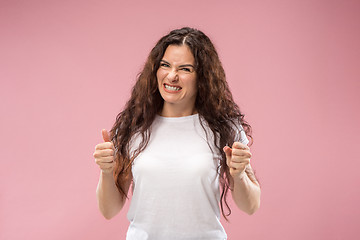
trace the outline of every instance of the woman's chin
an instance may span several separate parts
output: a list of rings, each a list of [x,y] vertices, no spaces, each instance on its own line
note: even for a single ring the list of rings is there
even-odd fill
[[[177,97],[173,96],[168,96],[165,94],[163,95],[162,96],[162,97],[164,101],[164,103],[175,104],[179,102],[181,100]]]

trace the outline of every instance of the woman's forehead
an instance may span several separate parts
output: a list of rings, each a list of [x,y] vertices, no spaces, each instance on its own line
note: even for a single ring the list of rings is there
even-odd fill
[[[194,56],[193,55],[190,49],[187,45],[169,45],[166,50],[162,59],[172,64],[178,65],[185,64],[194,64],[195,62]]]

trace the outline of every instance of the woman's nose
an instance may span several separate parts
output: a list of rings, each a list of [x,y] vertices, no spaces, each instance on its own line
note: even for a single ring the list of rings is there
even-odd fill
[[[174,82],[178,81],[179,77],[177,71],[178,70],[172,70],[168,73],[167,77],[169,81]]]

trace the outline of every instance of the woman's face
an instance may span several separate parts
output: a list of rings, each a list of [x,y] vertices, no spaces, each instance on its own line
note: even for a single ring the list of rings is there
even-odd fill
[[[158,87],[161,95],[164,100],[164,108],[171,108],[186,111],[193,111],[197,93],[196,74],[194,66],[195,66],[195,59],[187,45],[169,45],[166,50],[160,63],[160,67],[157,71],[157,75]]]

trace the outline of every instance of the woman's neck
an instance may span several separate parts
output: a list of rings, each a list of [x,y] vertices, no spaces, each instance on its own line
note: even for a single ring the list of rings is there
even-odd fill
[[[192,108],[184,108],[168,105],[170,104],[164,104],[163,108],[162,109],[159,114],[160,116],[167,117],[181,117],[188,116],[198,113],[194,105]]]

